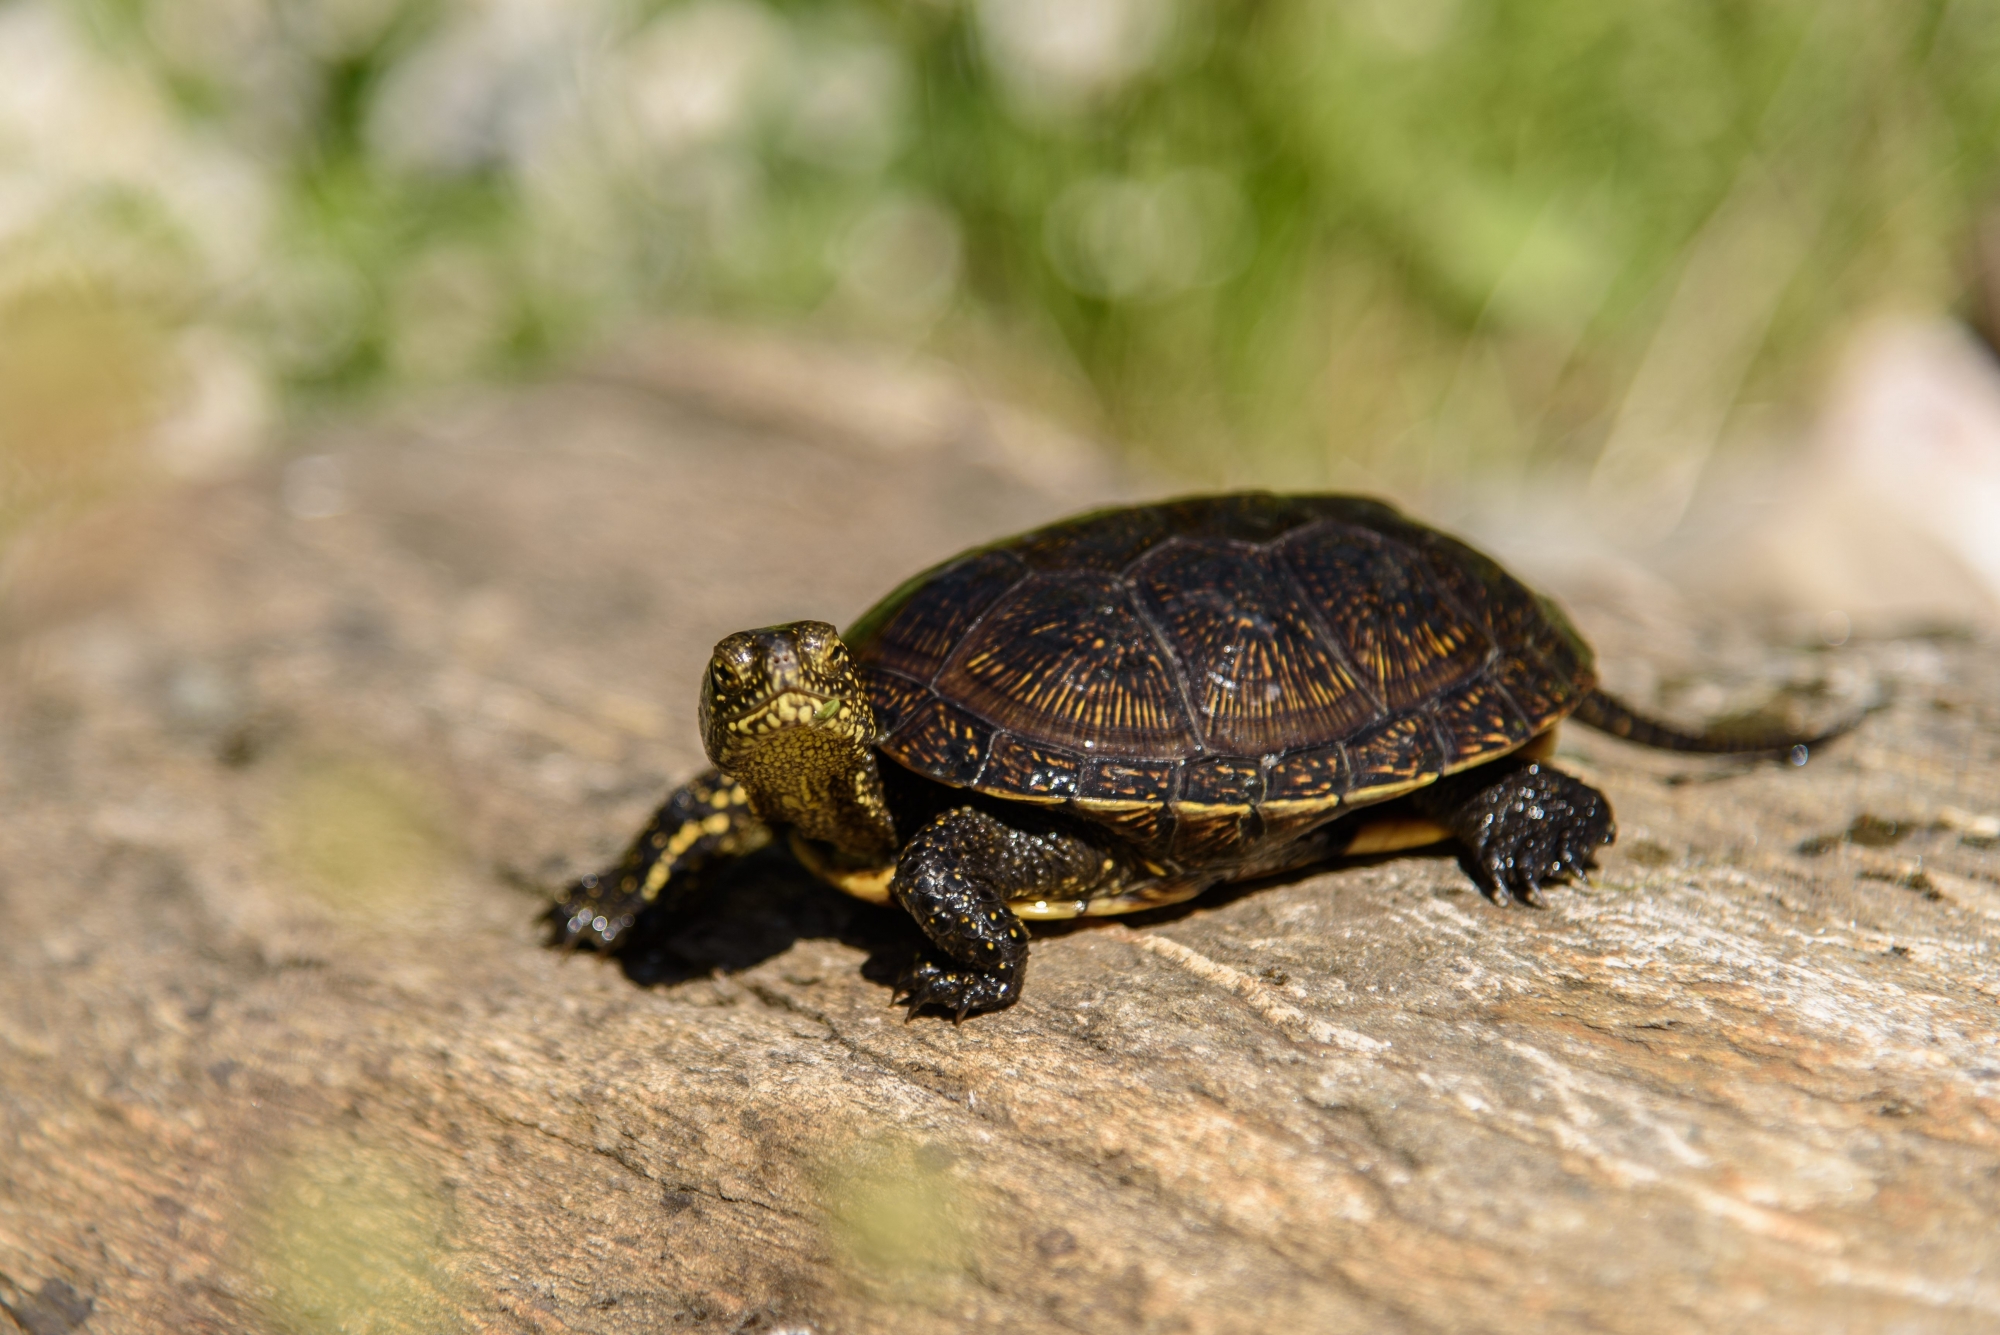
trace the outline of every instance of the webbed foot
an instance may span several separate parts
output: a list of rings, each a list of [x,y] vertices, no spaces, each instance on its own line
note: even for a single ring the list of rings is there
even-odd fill
[[[929,1006],[951,1015],[955,1022],[970,1014],[1003,1009],[1012,1005],[1019,999],[1026,956],[1012,966],[996,969],[979,969],[958,963],[948,957],[927,952],[914,962],[897,983],[895,1002],[906,1007],[906,1019],[912,1019]]]
[[[1468,852],[1470,864],[1486,893],[1499,905],[1518,900],[1539,907],[1542,886],[1583,877],[1594,864],[1596,850],[1615,841],[1616,825],[1608,802],[1601,793],[1562,771],[1536,762],[1510,771],[1503,778],[1467,792],[1449,822]]]

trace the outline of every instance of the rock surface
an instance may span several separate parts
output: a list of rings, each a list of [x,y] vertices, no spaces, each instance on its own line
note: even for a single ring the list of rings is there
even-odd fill
[[[1660,757],[1571,729],[1562,760],[1612,794],[1623,833],[1594,886],[1554,891],[1544,912],[1493,908],[1448,857],[1402,857],[1210,897],[1171,912],[1038,933],[1025,1001],[964,1025],[900,1019],[886,985],[912,940],[894,916],[819,889],[776,854],[748,863],[697,916],[616,962],[548,951],[536,919],[547,887],[614,854],[671,781],[699,765],[692,693],[710,644],[729,630],[807,615],[845,622],[903,576],[964,546],[1116,495],[1109,473],[1036,471],[968,401],[868,446],[869,432],[646,393],[628,377],[556,385],[317,437],[286,467],[197,491],[126,501],[17,557],[6,591],[0,710],[0,1299],[24,1331],[1174,1331],[1990,1331],[2000,1322],[2000,671],[1989,648],[1953,637],[1775,650],[1642,578],[1599,565],[1544,571],[1600,645],[1611,681],[1656,704],[1717,713],[1785,688],[1821,712],[1871,690],[1890,704],[1802,770]]]

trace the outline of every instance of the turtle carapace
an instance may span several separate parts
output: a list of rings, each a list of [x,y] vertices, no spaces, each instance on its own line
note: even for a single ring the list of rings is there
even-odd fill
[[[1454,841],[1493,900],[1537,902],[1541,887],[1582,874],[1616,831],[1605,796],[1547,762],[1555,728],[1566,716],[1654,747],[1710,752],[1792,752],[1820,738],[1707,736],[1646,719],[1597,690],[1591,652],[1561,611],[1476,551],[1375,501],[1345,496],[1240,494],[1100,511],[966,553],[906,582],[845,633],[815,620],[733,634],[717,645],[701,690],[700,727],[712,768],[672,793],[618,864],[571,884],[550,913],[562,941],[616,949],[641,912],[669,913],[705,872],[783,835],[802,863],[837,888],[908,911],[929,943],[900,982],[911,1013],[932,1006],[956,1016],[1010,1005],[1019,997],[1030,944],[1024,919],[1124,913],[1185,900],[1218,883],[1303,868],[1332,857]]]

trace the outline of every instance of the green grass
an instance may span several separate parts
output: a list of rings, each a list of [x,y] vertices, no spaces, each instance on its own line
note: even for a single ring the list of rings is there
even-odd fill
[[[942,351],[1200,478],[1411,485],[1498,468],[1595,462],[1642,371],[1681,384],[1722,423],[1745,402],[1801,403],[1843,331],[1875,311],[1946,311],[1962,300],[1971,230],[2000,180],[2000,5],[1962,0],[1340,0],[1106,0],[1059,9],[1127,16],[1093,82],[1088,63],[1035,67],[1004,14],[1030,0],[879,0],[830,3],[568,6],[575,48],[493,105],[540,130],[488,150],[413,162],[385,148],[423,114],[384,115],[447,83],[422,64],[494,12],[442,1],[318,7],[363,15],[331,38],[299,17],[315,6],[219,6],[255,16],[242,56],[205,62],[160,16],[194,0],[73,0],[100,53],[152,79],[186,128],[255,162],[274,196],[265,291],[232,292],[201,313],[258,339],[295,395],[345,395],[403,381],[511,374],[561,356],[637,318],[688,310],[853,332]],[[742,67],[725,125],[664,139],[643,100],[681,74]],[[854,229],[870,217],[884,243],[861,264]]]

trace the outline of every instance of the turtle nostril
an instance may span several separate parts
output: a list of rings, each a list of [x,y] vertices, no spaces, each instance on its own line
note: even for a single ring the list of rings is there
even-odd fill
[[[795,677],[799,668],[800,656],[794,646],[781,642],[766,647],[760,658],[759,666],[766,677],[774,681],[788,681]]]

